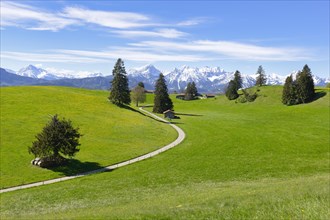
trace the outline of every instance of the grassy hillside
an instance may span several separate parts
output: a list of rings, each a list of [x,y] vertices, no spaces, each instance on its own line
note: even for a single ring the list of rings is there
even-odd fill
[[[8,87],[1,89],[1,171],[1,187],[13,186],[57,177],[95,169],[134,157],[156,149],[170,142],[176,138],[176,132],[167,126],[131,110],[116,107],[107,101],[108,92],[102,91],[93,91],[61,87]],[[30,165],[30,161],[35,157],[28,154],[27,148],[35,140],[35,136],[50,119],[50,115],[55,114],[72,120],[74,125],[79,127],[82,134],[80,150],[71,164],[69,169],[55,169],[51,170],[43,169]]]
[[[228,100],[222,96],[212,99],[193,101],[174,100],[175,111],[190,115],[180,115],[181,119],[175,121],[186,132],[187,138],[183,143],[174,149],[151,159],[107,173],[99,174],[43,187],[1,194],[1,216],[8,218],[100,218],[121,219],[125,218],[162,219],[199,219],[203,218],[222,219],[329,219],[329,205],[330,200],[329,177],[329,93],[312,103],[290,107],[282,105],[280,101],[282,87],[262,87],[258,98],[255,102],[240,104]]]

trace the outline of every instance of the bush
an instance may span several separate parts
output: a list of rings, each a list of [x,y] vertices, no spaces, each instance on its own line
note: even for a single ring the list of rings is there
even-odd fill
[[[259,95],[255,92],[252,94],[248,93],[246,90],[242,89],[243,94],[236,100],[236,103],[242,103],[251,102],[255,101],[255,100],[258,96]]]

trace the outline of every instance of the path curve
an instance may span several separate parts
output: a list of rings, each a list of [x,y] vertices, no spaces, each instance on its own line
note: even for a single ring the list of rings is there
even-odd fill
[[[22,189],[30,188],[64,181],[81,177],[97,173],[113,170],[140,161],[153,157],[178,145],[179,144],[185,139],[185,134],[183,130],[177,126],[154,114],[147,111],[143,109],[143,107],[138,108],[143,112],[150,115],[154,118],[161,121],[165,122],[175,129],[177,131],[178,135],[177,139],[171,143],[159,149],[154,151],[135,158],[122,162],[112,165],[99,169],[70,176],[63,177],[39,182],[23,185],[12,187],[0,190],[0,193],[2,193],[19,190]]]

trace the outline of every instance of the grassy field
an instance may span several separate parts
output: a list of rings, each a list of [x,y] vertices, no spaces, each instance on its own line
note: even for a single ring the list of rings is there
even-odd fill
[[[77,173],[98,168],[132,158],[156,149],[174,140],[178,134],[167,126],[131,110],[116,107],[107,101],[108,91],[93,91],[61,87],[9,87],[1,89],[1,183],[0,187],[6,187],[29,183]],[[35,140],[35,136],[50,119],[50,115],[56,114],[73,121],[74,126],[78,126],[82,134],[80,150],[70,165],[70,169],[60,168],[51,170],[43,169],[30,165],[30,161],[35,157],[28,154],[27,148]]]
[[[29,218],[37,218],[110,219],[243,219],[329,219],[330,186],[329,111],[329,92],[322,94],[318,90],[319,98],[312,103],[290,107],[282,105],[280,99],[282,87],[262,87],[256,102],[240,104],[220,96],[213,99],[190,101],[173,100],[176,112],[184,113],[175,121],[187,134],[186,140],[179,146],[154,158],[110,172],[90,176],[66,182],[3,194],[1,196],[1,217],[6,219]]]

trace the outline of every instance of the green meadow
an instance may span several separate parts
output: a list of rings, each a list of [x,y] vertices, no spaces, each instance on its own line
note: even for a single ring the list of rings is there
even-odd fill
[[[132,158],[154,150],[174,140],[177,136],[176,132],[164,124],[160,123],[130,109],[119,108],[114,106],[107,101],[108,92],[77,89],[62,87],[7,87],[1,89],[1,150],[1,188],[50,179],[96,169]],[[49,170],[33,166],[29,163],[35,156],[28,154],[27,148],[35,139],[35,135],[40,132],[54,114],[70,119],[75,127],[79,127],[82,134],[80,150],[70,165],[70,169],[60,168]]]
[[[317,90],[317,99],[311,103],[294,106],[286,106],[281,103],[282,86],[260,87],[259,96],[253,103],[237,103],[227,100],[225,96],[202,100],[188,101],[177,100],[172,96],[175,108],[181,119],[172,120],[187,133],[184,142],[176,147],[153,158],[112,171],[45,186],[1,194],[1,219],[121,219],[330,219],[330,213],[330,160],[329,137],[330,130],[329,109],[329,90]],[[32,156],[27,154],[26,146],[33,140],[33,135],[38,132],[49,118],[44,115],[58,113],[70,119],[78,125],[85,136],[76,159],[80,161],[97,161],[101,165],[106,162],[100,158],[120,158],[132,156],[130,147],[139,140],[157,146],[168,143],[177,136],[163,124],[130,110],[123,110],[109,104],[106,99],[106,92],[54,87],[15,87],[17,88],[1,88],[1,180],[4,186],[19,182],[25,170],[27,176],[33,174],[41,178],[57,176],[58,172],[34,168],[28,163]],[[135,134],[132,142],[128,136],[114,136],[115,128],[104,124],[103,129],[87,129],[91,123],[99,124],[107,120],[109,124],[114,120],[127,120],[124,130],[129,134]],[[16,142],[11,148],[2,149],[5,143],[10,143],[10,138],[23,135],[31,138],[25,143]],[[49,112],[50,108],[43,105],[42,97],[54,107],[69,111],[71,113]],[[86,144],[96,147],[95,140],[107,143],[99,148],[100,155],[88,155],[94,152]],[[95,113],[79,108],[91,102],[90,100],[99,100],[98,104],[91,105]],[[148,130],[148,137],[137,135],[136,130]],[[10,99],[12,95],[22,97],[20,103]],[[20,154],[19,160],[16,166],[11,166]],[[3,177],[3,173],[11,177],[9,182]],[[14,120],[18,116],[30,121]],[[35,97],[33,103],[25,97]],[[128,147],[118,149],[117,145],[126,145]],[[148,96],[148,102],[152,104],[152,96]],[[143,120],[141,124],[134,123],[135,120]],[[13,128],[12,133],[7,132],[6,128]],[[28,91],[37,89],[33,95]],[[63,103],[58,100],[73,100]],[[105,146],[114,148],[105,151]],[[25,115],[24,111],[30,111],[29,115]],[[6,110],[11,106],[13,112]],[[77,105],[74,111],[72,105]],[[7,117],[2,111],[7,111]],[[8,137],[3,136],[5,131]]]

